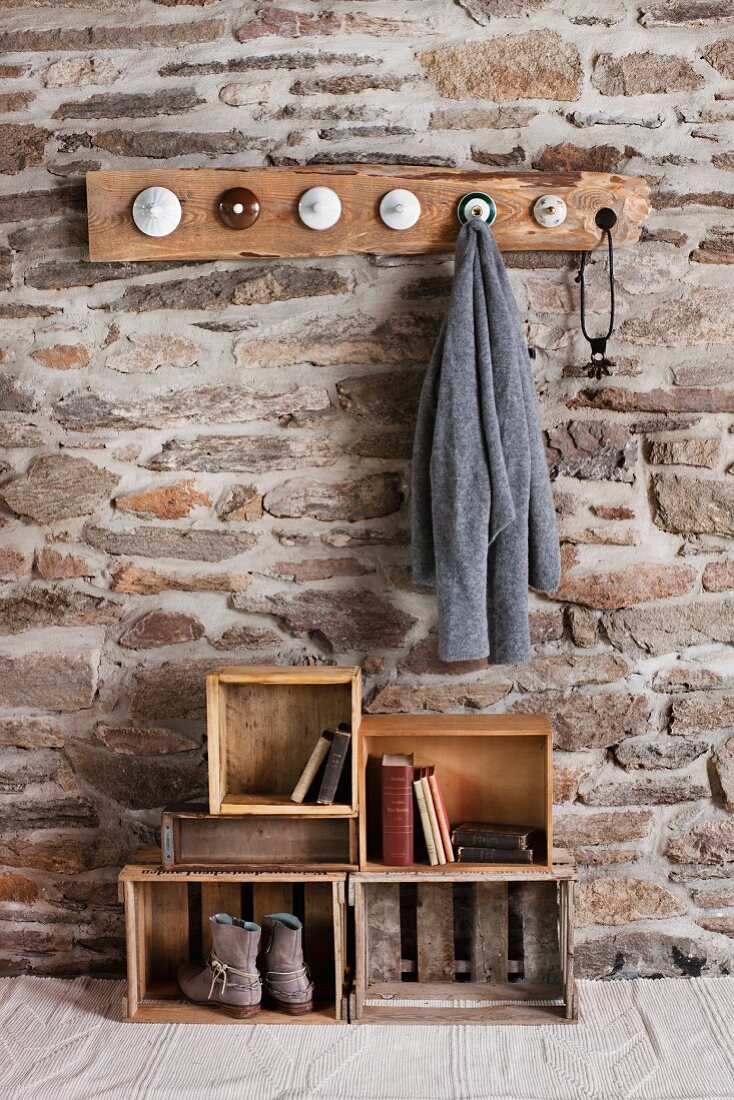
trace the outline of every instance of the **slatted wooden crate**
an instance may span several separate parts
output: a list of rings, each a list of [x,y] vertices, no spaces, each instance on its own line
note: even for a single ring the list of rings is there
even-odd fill
[[[573,899],[576,868],[568,852],[555,851],[552,871],[486,873],[478,871],[456,875],[393,871],[356,873],[349,878],[349,895],[355,911],[356,945],[355,988],[351,1001],[350,1019],[363,1023],[428,1023],[531,1024],[575,1021],[577,1016],[573,966]]]
[[[322,805],[292,803],[290,796],[323,730],[343,722],[350,723],[355,742],[361,714],[361,674],[358,667],[274,667],[247,666],[221,669],[207,677],[207,728],[210,814],[286,814],[329,817],[358,816],[356,752],[351,751],[351,797],[346,804]]]
[[[164,809],[161,819],[161,847],[163,854],[163,866],[168,869],[218,868],[267,868],[281,870],[302,870],[307,869],[344,870],[357,869],[358,851],[357,822],[355,818],[327,818],[302,815],[277,816],[272,815],[214,816],[208,813],[208,806],[192,804]]]
[[[135,1022],[256,1023],[337,1023],[346,1021],[346,954],[345,873],[314,871],[280,873],[269,871],[166,871],[160,864],[161,852],[149,848],[123,869],[119,877],[121,898],[124,902],[127,946],[127,991],[123,1006],[124,1019]],[[211,948],[208,917],[221,911],[260,923],[265,913],[294,912],[304,923],[304,955],[315,983],[315,1011],[295,1018],[273,1010],[262,1010],[255,1016],[240,1022],[212,1007],[188,1003],[177,988],[176,973],[180,963],[205,959]]]

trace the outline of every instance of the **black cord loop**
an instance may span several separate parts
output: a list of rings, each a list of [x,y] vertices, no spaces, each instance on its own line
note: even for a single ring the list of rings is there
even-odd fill
[[[591,350],[590,362],[587,367],[587,374],[599,380],[602,376],[611,374],[610,368],[614,364],[606,357],[606,345],[613,332],[615,319],[614,253],[611,230],[617,220],[616,213],[609,208],[602,208],[597,213],[595,222],[605,235],[607,240],[610,293],[610,308],[608,329],[605,335],[593,337],[589,335],[586,325],[585,271],[588,253],[582,251],[580,268],[575,281],[580,284],[580,325],[584,338],[589,342]]]

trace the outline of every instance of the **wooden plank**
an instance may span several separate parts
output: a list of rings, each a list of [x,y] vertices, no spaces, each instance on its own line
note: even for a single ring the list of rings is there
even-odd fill
[[[262,918],[266,915],[278,912],[291,913],[293,902],[292,884],[285,882],[272,881],[253,884],[253,920],[258,924],[262,924]]]
[[[452,884],[419,883],[417,891],[417,959],[419,983],[428,982],[454,981],[455,977],[453,890]]]
[[[237,884],[219,883],[206,883],[201,885],[201,916],[202,954],[205,959],[208,955],[212,948],[212,938],[209,917],[219,913],[225,913],[233,917],[242,917],[241,885]]]
[[[372,884],[364,893],[365,903],[365,947],[368,985],[377,982],[400,980],[401,961],[400,906],[399,885],[391,883]]]
[[[147,888],[146,909],[145,964],[149,986],[162,988],[175,987],[177,967],[189,959],[189,946],[188,886],[184,883],[169,882],[160,882]]]
[[[506,883],[496,882],[473,883],[473,910],[471,956],[471,979],[476,982],[506,982],[508,973],[508,892]]]
[[[220,752],[221,733],[220,728],[220,712],[221,700],[218,680],[216,675],[208,675],[206,679],[207,741],[209,803],[210,813],[217,814],[226,793],[224,771],[224,762]]]
[[[520,905],[523,929],[524,975],[526,981],[556,982],[560,980],[560,960],[557,891],[556,883],[523,882],[520,888]]]
[[[332,884],[331,895],[332,906],[335,1007],[337,1019],[348,1018],[348,1012],[346,990],[347,925],[345,889],[345,883]]]
[[[343,1022],[337,1016],[334,1006],[316,1006],[313,1012],[294,1017],[278,1010],[261,1009],[255,1016],[241,1020],[234,1019],[214,1007],[199,1005],[182,1000],[159,1000],[139,1003],[134,1019],[128,1022],[137,1023],[228,1024],[245,1027],[274,1024],[279,1025],[295,1024],[302,1025],[334,1024]]]
[[[133,883],[124,883],[124,908],[127,955],[127,985],[125,1003],[125,1014],[127,1018],[132,1018],[135,1014],[140,996],[144,993],[144,977],[142,984],[139,979],[143,974],[143,965],[144,961],[141,950],[142,943],[140,915],[138,911],[136,888]]]
[[[586,172],[507,173],[407,166],[347,165],[228,169],[155,169],[88,172],[87,188],[90,258],[94,260],[190,260],[326,256],[351,253],[408,254],[452,251],[459,227],[456,214],[457,202],[467,191],[489,191],[498,206],[493,232],[500,248],[518,250],[536,249],[575,250],[598,247],[603,237],[593,218],[600,207],[613,207],[619,216],[613,232],[616,247],[638,240],[642,223],[649,212],[649,186],[642,177]],[[136,229],[129,211],[136,195],[144,188],[157,185],[172,189],[182,203],[182,220],[176,231],[164,238],[149,238]],[[299,197],[308,187],[329,185],[339,193],[343,215],[331,229],[317,233],[303,225],[296,212]],[[222,192],[233,187],[249,187],[261,201],[261,214],[250,228],[240,232],[225,228],[218,216],[217,201]],[[413,228],[398,233],[384,225],[376,211],[382,196],[396,187],[412,189],[421,203],[421,216]],[[558,194],[568,203],[568,217],[562,226],[547,230],[536,223],[531,213],[535,200],[546,193]]]
[[[335,989],[338,972],[335,972],[335,950],[334,903],[332,886],[326,884],[307,884],[304,889],[303,947],[305,960],[309,967],[315,984],[317,1000],[334,995],[338,1005],[341,997],[341,988]]]
[[[577,1019],[577,997],[574,970],[574,912],[576,884],[572,882],[565,882],[560,884],[560,889],[565,898],[564,941],[564,996],[566,1007],[566,1017],[571,1020]]]

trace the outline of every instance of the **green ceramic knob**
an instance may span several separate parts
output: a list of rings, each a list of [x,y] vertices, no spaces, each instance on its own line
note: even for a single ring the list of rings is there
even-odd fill
[[[482,192],[472,192],[463,196],[458,203],[457,212],[459,221],[464,225],[470,218],[479,217],[489,225],[493,223],[497,214],[496,204],[490,195]]]

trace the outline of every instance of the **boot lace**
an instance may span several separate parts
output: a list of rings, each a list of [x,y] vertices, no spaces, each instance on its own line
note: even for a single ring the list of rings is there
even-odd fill
[[[227,974],[232,974],[244,978],[252,979],[248,986],[235,982],[228,983],[235,989],[252,988],[254,984],[260,984],[261,979],[258,973],[246,972],[225,963],[212,952],[208,960],[208,965],[212,973],[212,980],[207,1000],[212,998],[215,986],[218,981],[222,981],[222,995],[226,990],[229,979]]]

